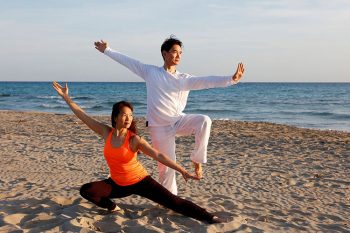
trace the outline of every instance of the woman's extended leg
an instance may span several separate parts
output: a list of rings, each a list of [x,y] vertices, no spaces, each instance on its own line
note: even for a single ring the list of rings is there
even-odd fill
[[[147,198],[166,207],[184,215],[191,217],[198,220],[205,221],[210,223],[214,223],[215,221],[214,215],[209,213],[203,208],[195,204],[190,201],[183,199],[173,194],[165,188],[152,178],[148,176],[138,183],[134,185],[134,193]]]

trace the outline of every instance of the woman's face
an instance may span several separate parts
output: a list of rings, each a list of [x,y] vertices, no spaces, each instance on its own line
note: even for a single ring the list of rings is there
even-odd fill
[[[117,129],[124,128],[129,128],[133,120],[133,115],[132,110],[128,107],[125,106],[121,108],[121,110],[116,119],[116,126],[119,128]]]

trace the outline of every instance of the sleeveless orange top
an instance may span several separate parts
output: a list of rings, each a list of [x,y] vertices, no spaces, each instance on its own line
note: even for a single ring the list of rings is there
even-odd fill
[[[122,186],[126,186],[134,184],[140,181],[148,175],[147,171],[137,159],[137,152],[133,152],[129,146],[130,137],[135,134],[128,130],[124,143],[119,147],[113,147],[111,143],[112,135],[115,129],[112,129],[106,140],[104,150],[104,156],[110,170],[110,175],[113,181],[117,184]]]

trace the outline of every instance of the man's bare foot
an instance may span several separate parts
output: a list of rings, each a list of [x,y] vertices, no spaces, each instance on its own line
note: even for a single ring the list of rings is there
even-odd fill
[[[203,173],[201,163],[199,163],[193,162],[193,163],[195,167],[195,172],[198,178],[201,179],[203,177]]]

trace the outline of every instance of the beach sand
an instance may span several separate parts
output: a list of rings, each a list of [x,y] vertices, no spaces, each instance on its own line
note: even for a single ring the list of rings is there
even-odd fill
[[[178,173],[177,177],[180,196],[196,203],[223,218],[228,219],[227,223],[209,225],[173,212],[145,199],[135,196],[114,200],[123,210],[115,213],[109,213],[80,197],[79,189],[82,184],[106,178],[109,172],[103,157],[103,140],[91,131],[73,115],[7,111],[0,111],[0,157],[1,161],[0,176],[0,232],[210,232],[350,232],[350,133],[304,129],[276,124],[217,120],[213,121],[212,130],[208,151],[208,163],[204,165],[204,178],[199,181],[192,180],[186,183]],[[182,137],[177,140],[177,161],[189,169],[193,169],[189,156],[194,143],[194,137]],[[138,156],[154,179],[158,178],[156,162],[142,154]],[[150,142],[149,135],[145,131],[143,119],[137,119],[141,134]],[[109,117],[95,117],[98,119],[109,124]]]

